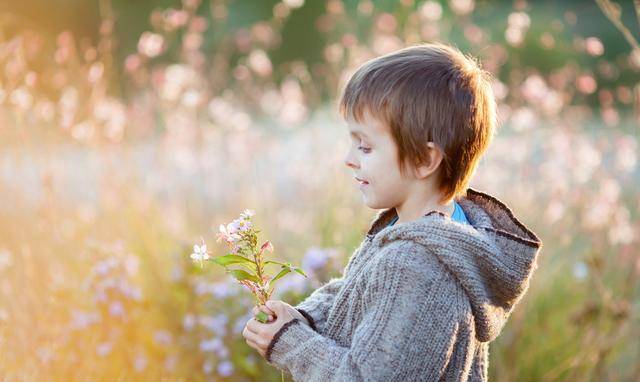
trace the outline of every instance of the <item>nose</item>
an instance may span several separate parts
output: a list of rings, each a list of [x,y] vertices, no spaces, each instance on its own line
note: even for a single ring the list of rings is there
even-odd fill
[[[352,149],[350,148],[347,153],[344,159],[345,164],[347,167],[354,168],[359,168],[359,166],[356,162],[352,157]]]

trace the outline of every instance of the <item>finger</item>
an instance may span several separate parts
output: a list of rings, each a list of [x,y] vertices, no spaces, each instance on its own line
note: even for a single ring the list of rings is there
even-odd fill
[[[259,322],[254,318],[253,318],[248,321],[246,325],[249,330],[257,335],[260,335],[264,329],[264,324],[263,324]]]
[[[260,343],[252,339],[246,339],[246,343],[252,348],[258,352],[261,356],[264,356],[266,353],[266,348],[265,346],[261,346]]]
[[[256,346],[255,342],[249,339],[246,339],[245,342],[246,342],[248,346],[257,350],[259,349],[257,345]]]
[[[268,300],[266,303],[272,311],[276,312],[275,317],[276,321],[281,320],[286,320],[293,319],[294,317],[291,312],[289,312],[287,307],[286,307],[285,303],[279,300]]]
[[[282,307],[281,302],[282,301],[275,300],[269,300],[265,302],[266,308],[270,309],[272,313],[273,313],[276,317],[281,310]]]
[[[265,346],[263,346],[264,340],[261,336],[248,330],[247,330],[246,334],[244,334],[245,339],[247,342],[251,342],[252,346],[256,348],[265,348]]]
[[[243,330],[242,334],[245,339],[251,339],[255,335],[246,325],[245,328]]]
[[[263,305],[260,306],[265,308],[261,308],[255,307],[253,308],[253,312],[254,316],[258,314],[259,312],[263,312],[268,315],[268,321],[270,321],[274,320],[274,314]],[[267,310],[263,309],[266,308]]]
[[[275,320],[275,318],[273,314],[269,314],[268,312],[264,312],[266,315],[267,313],[267,322],[270,322]]]
[[[251,320],[245,325],[245,329],[248,337],[254,338],[258,336],[260,336],[260,334],[258,330],[251,322]]]
[[[270,315],[275,315],[275,312],[265,305],[260,305],[260,310]]]

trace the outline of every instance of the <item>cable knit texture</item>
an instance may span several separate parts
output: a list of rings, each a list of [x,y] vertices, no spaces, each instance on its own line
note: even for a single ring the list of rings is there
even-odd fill
[[[272,365],[290,374],[295,381],[487,381],[488,346],[500,333],[514,307],[526,292],[542,243],[536,235],[517,220],[506,205],[488,194],[469,188],[464,196],[457,199],[471,224],[462,224],[437,211],[433,211],[414,221],[386,226],[397,215],[393,208],[380,211],[373,221],[364,240],[352,255],[341,277],[332,279],[295,307],[310,321],[310,326],[297,319],[283,326],[274,337],[267,350],[266,359]]]

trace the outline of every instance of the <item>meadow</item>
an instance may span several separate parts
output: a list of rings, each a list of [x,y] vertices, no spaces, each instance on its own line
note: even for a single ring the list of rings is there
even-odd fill
[[[502,199],[544,241],[540,260],[528,291],[490,350],[490,379],[496,381],[631,381],[640,379],[640,310],[639,193],[640,59],[638,10],[630,2],[576,1],[559,4],[517,0],[509,4],[467,0],[435,1],[317,1],[291,0],[258,2],[210,0],[129,2],[101,0],[90,6],[78,0],[71,7],[82,18],[72,20],[60,2],[38,8],[29,2],[0,10],[0,226],[0,381],[277,381],[282,376],[246,344],[241,334],[254,302],[250,293],[212,263],[201,268],[188,257],[202,236],[213,255],[224,255],[224,246],[214,240],[219,224],[230,221],[248,208],[255,211],[254,222],[274,245],[274,258],[299,264],[309,277],[292,273],[278,282],[274,297],[294,305],[331,278],[339,275],[377,212],[366,207],[343,157],[350,143],[345,123],[337,115],[336,102],[345,80],[364,60],[411,44],[429,41],[447,41],[476,56],[494,77],[494,91],[499,102],[500,127],[470,186]]]

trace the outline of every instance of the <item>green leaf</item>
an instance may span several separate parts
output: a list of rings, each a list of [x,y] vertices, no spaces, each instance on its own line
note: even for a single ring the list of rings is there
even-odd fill
[[[274,278],[270,280],[269,284],[270,286],[274,284],[273,283],[287,274],[292,271],[288,268],[283,268]]]
[[[307,276],[303,271],[302,269],[295,267],[294,266],[294,271],[295,271],[305,277],[307,277]]]
[[[301,268],[295,267],[289,262],[285,263],[269,260],[271,261],[266,261],[265,264],[269,264],[271,263],[281,265],[282,267],[291,268],[291,270],[292,270],[304,276],[304,277],[308,277],[307,276]]]
[[[257,283],[261,283],[260,282],[257,276],[253,274],[251,274],[243,270],[228,270],[227,273],[229,273],[235,278],[239,281],[247,280],[252,281]]]
[[[290,263],[284,263],[276,261],[270,260],[266,261],[265,260],[265,264],[275,264],[280,265],[286,267],[290,266],[292,264]]]
[[[226,267],[227,266],[233,264],[247,265],[250,269],[255,270],[255,263],[252,261],[242,256],[237,255],[233,254],[228,254],[228,255],[216,257],[212,259],[216,263]]]

